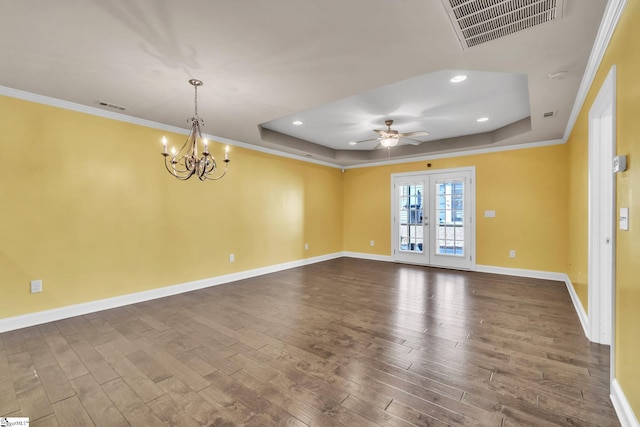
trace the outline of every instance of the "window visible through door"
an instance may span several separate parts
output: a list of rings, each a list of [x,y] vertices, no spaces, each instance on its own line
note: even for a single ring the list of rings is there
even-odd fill
[[[464,195],[465,187],[463,179],[451,180],[440,180],[436,179],[436,186],[437,201],[436,210],[436,215],[438,223],[436,254],[443,254],[464,256],[465,253],[464,248],[465,232],[464,227]]]
[[[398,221],[400,240],[400,245],[399,250],[404,251],[409,251],[422,252],[424,245],[423,220],[423,210],[424,204],[423,200],[424,186],[422,182],[411,182],[407,183],[403,183],[399,185],[399,223]]]

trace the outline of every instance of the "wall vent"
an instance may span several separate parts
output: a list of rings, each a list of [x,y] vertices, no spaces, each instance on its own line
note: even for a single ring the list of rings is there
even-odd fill
[[[128,109],[127,107],[122,106],[107,102],[103,101],[98,101],[95,103],[101,107],[112,109],[120,111],[124,111]]]
[[[549,111],[551,112],[547,112],[543,113],[543,118],[551,118],[556,116],[557,115],[557,111]]]
[[[526,29],[546,22],[561,18],[563,13],[564,0],[441,0],[447,12],[457,36],[464,50]]]

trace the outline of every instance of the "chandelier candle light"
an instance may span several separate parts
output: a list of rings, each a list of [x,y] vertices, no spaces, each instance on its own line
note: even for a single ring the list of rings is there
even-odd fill
[[[194,86],[195,92],[194,104],[195,106],[195,115],[186,121],[191,125],[191,130],[186,141],[180,150],[176,151],[175,147],[171,147],[171,154],[167,149],[167,141],[166,137],[162,137],[163,149],[162,155],[165,159],[165,165],[167,169],[172,175],[180,180],[186,180],[195,175],[202,181],[209,180],[217,180],[225,176],[229,163],[229,146],[226,146],[224,159],[225,167],[223,172],[219,176],[214,176],[218,168],[216,161],[209,151],[208,140],[202,136],[201,127],[204,126],[204,121],[198,116],[197,101],[197,91],[198,87],[203,85],[202,81],[195,79],[190,79],[189,83]],[[202,152],[199,158],[198,151],[199,143],[202,143]]]

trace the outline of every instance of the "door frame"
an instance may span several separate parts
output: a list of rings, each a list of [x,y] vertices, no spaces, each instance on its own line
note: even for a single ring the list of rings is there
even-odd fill
[[[615,376],[615,258],[616,236],[616,180],[612,170],[612,161],[616,151],[616,66],[613,64],[589,112],[589,125],[588,168],[589,172],[588,209],[589,218],[588,233],[588,322],[589,340],[610,346],[611,380]]]
[[[394,262],[402,263],[403,261],[396,260],[394,254],[395,245],[394,232],[395,228],[394,220],[395,212],[394,197],[395,195],[394,182],[396,178],[420,175],[426,176],[428,181],[431,175],[450,173],[470,173],[470,180],[466,203],[469,204],[470,219],[469,228],[469,256],[471,257],[469,269],[463,269],[466,271],[476,271],[476,180],[476,166],[469,166],[463,167],[443,169],[423,170],[390,174],[390,181],[390,214],[390,238],[390,253]],[[434,267],[456,269],[453,267],[445,267],[433,265]]]

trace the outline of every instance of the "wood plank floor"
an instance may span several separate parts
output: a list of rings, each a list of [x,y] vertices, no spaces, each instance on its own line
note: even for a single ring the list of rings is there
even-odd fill
[[[292,426],[455,426],[619,426],[608,396],[609,348],[587,342],[563,283],[342,258],[238,282],[0,334],[0,416],[29,416],[32,426]]]

